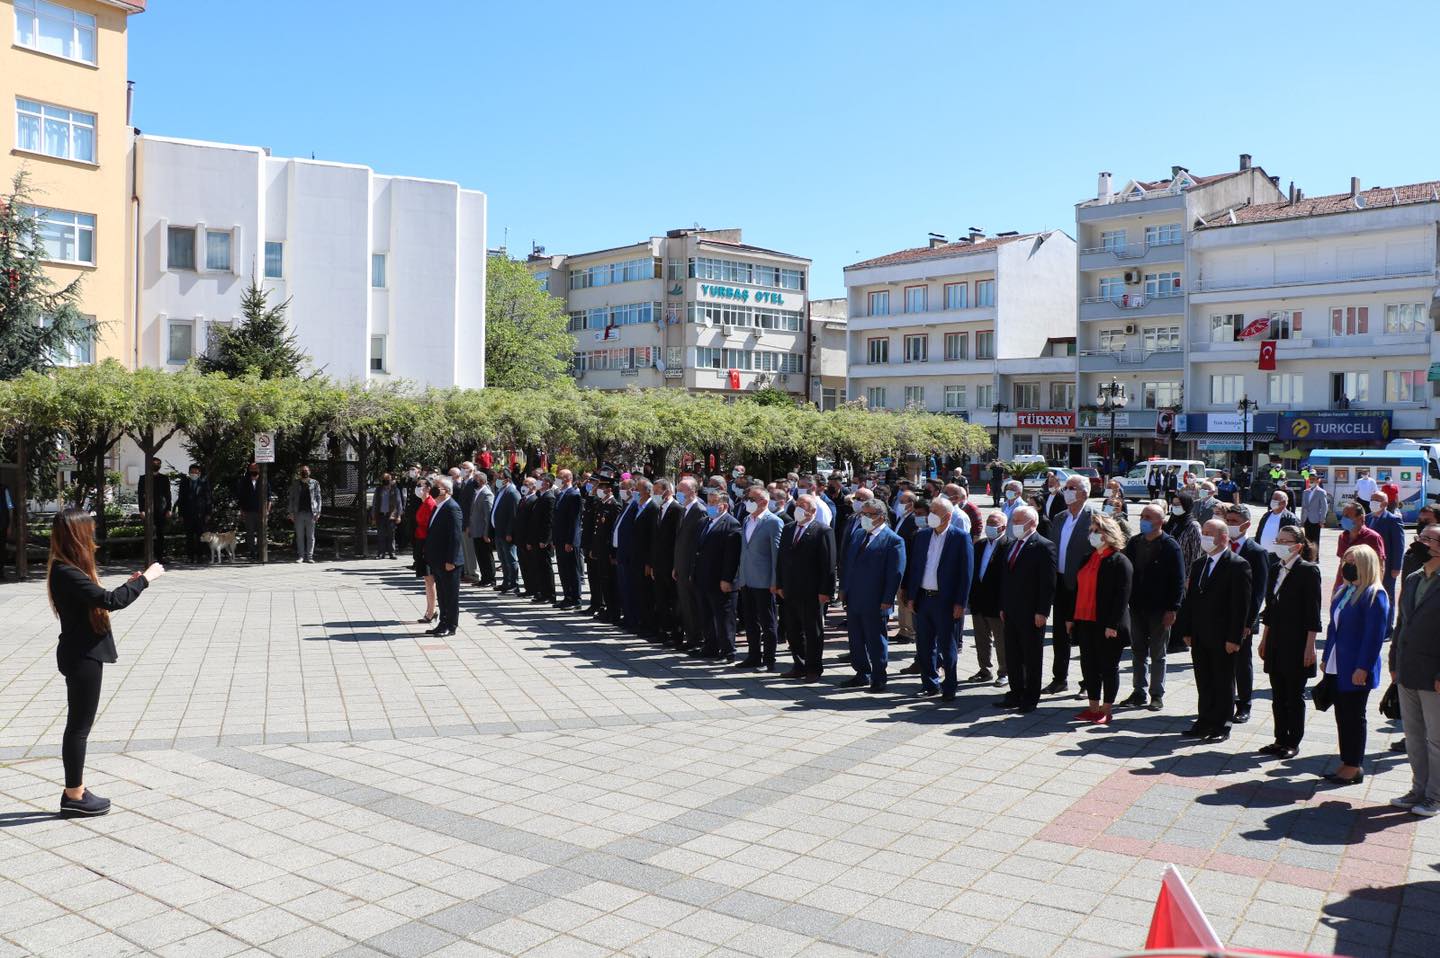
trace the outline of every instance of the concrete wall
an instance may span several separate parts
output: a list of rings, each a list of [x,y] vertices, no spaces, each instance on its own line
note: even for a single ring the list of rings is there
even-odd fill
[[[1049,338],[1074,336],[1077,301],[1074,279],[1076,268],[1076,244],[1069,236],[1057,230],[1026,240],[998,247],[998,279],[996,291],[997,359],[1038,357]]]

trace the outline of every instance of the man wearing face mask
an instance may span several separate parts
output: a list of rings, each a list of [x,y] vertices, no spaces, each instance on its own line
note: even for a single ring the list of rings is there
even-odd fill
[[[395,532],[401,517],[401,502],[403,498],[390,473],[386,472],[382,475],[380,485],[375,489],[371,503],[371,518],[377,529],[379,558],[395,558]]]
[[[436,636],[455,635],[458,628],[458,612],[460,577],[463,560],[461,541],[464,537],[461,513],[453,499],[450,479],[440,476],[431,487],[436,506],[429,517],[424,549],[426,565],[434,579],[439,615],[437,624],[425,634]]]
[[[677,529],[671,579],[676,583],[676,594],[680,615],[681,634],[676,649],[699,649],[702,640],[700,610],[697,604],[692,578],[694,560],[698,547],[700,535],[708,521],[705,503],[698,498],[697,482],[693,476],[685,476],[679,481],[676,502],[682,510]]]
[[[206,551],[200,539],[209,521],[212,507],[212,501],[209,481],[203,475],[203,470],[199,463],[191,463],[187,478],[182,480],[179,486],[177,507],[182,517],[186,538],[187,560],[192,563],[200,563]],[[3,563],[3,520],[0,520],[0,563]],[[0,489],[0,500],[4,499],[5,493]]]
[[[736,585],[739,592],[740,615],[746,633],[747,654],[737,669],[775,671],[778,621],[774,590],[777,585],[777,565],[780,539],[785,525],[779,513],[769,508],[771,500],[764,487],[757,482],[749,488],[743,501],[746,515],[742,522],[742,547]]]
[[[915,618],[922,696],[941,694],[944,701],[953,701],[958,687],[956,621],[963,621],[971,580],[972,544],[966,531],[956,523],[954,505],[942,494],[932,499],[926,527],[917,533],[913,546],[915,562],[908,567],[905,590]],[[943,684],[938,673],[943,668]]]
[[[462,538],[463,565],[461,581],[472,583],[477,581],[479,569],[474,547],[473,537],[469,533],[472,509],[478,488],[473,461],[464,461],[458,469],[452,469],[453,497],[461,510],[464,534]]]
[[[474,472],[472,499],[467,533],[476,559],[479,586],[493,586],[495,582],[493,551],[490,543],[491,523],[494,501],[494,493],[489,484],[489,474],[482,470]]]
[[[1300,520],[1289,508],[1289,495],[1283,490],[1277,489],[1272,492],[1269,511],[1260,518],[1254,538],[1263,551],[1274,542],[1280,528],[1290,525],[1300,525]]]
[[[531,600],[537,604],[554,603],[557,598],[553,560],[554,544],[552,540],[556,494],[550,474],[537,470],[534,512],[531,523],[531,540],[534,545],[534,566],[539,585],[539,592]]]
[[[707,496],[706,512],[709,520],[700,536],[692,576],[702,613],[701,622],[703,640],[699,656],[733,664],[735,655],[736,601],[738,591],[735,584],[738,576],[743,542],[740,525],[730,511],[730,498],[725,490],[712,487]]]
[[[1227,537],[1231,551],[1247,562],[1250,569],[1250,600],[1241,646],[1235,656],[1235,685],[1234,722],[1241,725],[1249,720],[1253,690],[1253,637],[1260,627],[1260,613],[1271,581],[1278,569],[1278,559],[1248,536],[1251,522],[1248,506],[1240,505],[1226,506],[1222,516],[1227,528]],[[1298,525],[1293,522],[1286,525]]]
[[[416,495],[414,491],[421,476],[420,467],[416,463],[406,471],[405,478],[397,481],[403,496],[401,522],[397,530],[397,544],[402,550],[410,547],[414,538],[418,511],[425,497]]]
[[[1214,518],[1202,528],[1202,555],[1189,570],[1187,590],[1175,626],[1191,652],[1199,701],[1197,719],[1182,735],[1211,744],[1227,741],[1234,712],[1235,656],[1241,649],[1251,618],[1251,566],[1231,550],[1226,523]]]
[[[1004,556],[1010,543],[1006,535],[1007,518],[1001,511],[993,511],[986,517],[982,536],[974,545],[969,608],[980,670],[967,680],[973,682],[989,682],[993,679],[996,686],[1003,686],[1008,678],[1003,622],[1000,617],[1000,592]],[[998,674],[992,673],[992,662],[998,662]]]
[[[1390,601],[1392,610],[1396,608],[1395,593],[1403,563],[1405,544],[1405,533],[1402,520],[1388,509],[1388,495],[1377,488],[1369,500],[1370,514],[1365,520],[1367,527],[1381,537],[1386,551],[1381,555],[1383,572],[1382,585]]]
[[[802,494],[797,498],[794,523],[783,530],[777,557],[777,576],[776,597],[783,601],[784,631],[795,665],[784,677],[809,682],[817,682],[823,672],[823,608],[834,594],[836,569],[834,536],[830,528],[819,516],[820,503],[814,494]]]
[[[1337,543],[1337,555],[1342,559],[1349,549],[1358,545],[1366,545],[1375,551],[1384,569],[1387,559],[1384,540],[1366,524],[1365,506],[1354,500],[1346,500],[1337,508],[1340,515],[1340,533]],[[1332,591],[1343,583],[1338,567]]]
[[[320,517],[322,502],[319,483],[311,478],[309,466],[300,466],[299,479],[291,485],[289,496],[289,517],[295,529],[296,562],[313,563],[316,525]]]
[[[1016,509],[1024,505],[1023,494],[1023,484],[1018,480],[1012,479],[1004,482],[999,505],[1007,525],[1009,524]]]
[[[1067,690],[1073,636],[1066,623],[1072,621],[1078,573],[1094,550],[1089,541],[1093,512],[1088,503],[1088,479],[1077,474],[1066,480],[1062,493],[1065,506],[1057,518],[1052,519],[1052,530],[1056,531],[1057,560],[1058,566],[1055,593],[1055,625],[1053,631],[1052,681],[1043,690],[1045,694],[1054,694]]]
[[[258,464],[251,462],[248,467],[246,474],[236,481],[235,495],[248,541],[251,561],[258,562],[261,530],[261,513],[262,499],[266,493],[262,489]]]
[[[519,486],[520,497],[513,527],[513,537],[519,561],[519,568],[523,589],[516,594],[533,600],[539,595],[538,576],[535,566],[535,555],[532,528],[537,498],[537,480],[532,476],[526,476]]]
[[[618,583],[615,571],[613,537],[614,528],[622,507],[613,495],[614,472],[603,466],[593,477],[593,524],[587,548],[590,589],[590,602],[587,612],[601,621],[614,623],[619,621]]]
[[[837,576],[840,583],[844,583],[846,575],[846,566],[853,537],[860,534],[859,509],[865,502],[874,498],[871,490],[861,489],[854,496],[854,509],[841,527],[836,530],[837,560]]]
[[[888,620],[905,568],[905,550],[903,540],[885,524],[888,513],[884,504],[872,498],[860,499],[857,494],[858,526],[848,545],[850,551],[840,583],[841,596],[847,606],[847,626],[852,666],[857,674],[841,686],[848,688],[868,687],[873,693],[886,688],[888,659]]]
[[[750,482],[743,465],[737,465],[732,470],[732,475],[729,489],[732,502],[732,512],[738,512],[744,509],[743,505]]]
[[[1217,505],[1215,484],[1207,479],[1197,483],[1197,495],[1192,513],[1196,521],[1202,525],[1214,516]]]
[[[636,475],[632,480],[632,498],[637,506],[630,540],[623,558],[627,567],[627,576],[633,600],[632,631],[640,637],[649,639],[655,637],[655,595],[649,569],[660,509],[652,502],[653,483],[642,475]]]
[[[1406,794],[1391,800],[1391,804],[1423,817],[1440,816],[1440,587],[1440,526],[1431,523],[1420,531],[1418,539],[1430,555],[1425,562],[1404,581],[1398,622],[1395,628],[1388,659],[1390,675],[1398,688],[1407,755],[1412,771],[1412,784]]]
[[[1001,616],[1004,626],[1010,690],[995,706],[1015,710],[1022,714],[1034,712],[1041,695],[1044,629],[1051,610],[1057,578],[1056,550],[1052,543],[1036,533],[1039,520],[1037,510],[1029,505],[1015,509],[1010,526],[1011,541],[1004,553],[1001,574]]]
[[[983,521],[978,509],[968,501],[968,490],[957,483],[950,483],[943,487],[942,494],[951,500],[956,515],[956,524],[972,539],[972,543],[982,536],[981,528]]]
[[[1149,503],[1141,509],[1138,534],[1126,542],[1125,553],[1133,569],[1130,605],[1132,662],[1132,693],[1121,705],[1133,707],[1144,707],[1157,712],[1163,708],[1166,674],[1166,661],[1171,632],[1183,599],[1187,572],[1179,544],[1163,530],[1164,516],[1157,503]]]
[[[656,640],[662,645],[673,645],[679,642],[679,624],[673,575],[675,546],[682,510],[674,500],[672,482],[660,477],[654,481],[652,488],[652,502],[656,510],[655,532],[652,538],[648,571],[654,595]]]
[[[1301,518],[1306,538],[1318,549],[1320,541],[1321,530],[1328,519],[1331,503],[1330,498],[1316,474],[1312,473],[1307,479],[1307,484],[1300,500]]]
[[[579,607],[581,587],[580,564],[582,495],[574,485],[572,470],[562,468],[557,475],[550,539],[555,549],[555,559],[561,585],[561,599],[557,606],[560,610]]]
[[[510,593],[519,589],[519,563],[514,534],[520,495],[508,474],[502,470],[496,473],[497,490],[491,510],[491,516],[489,540],[498,555],[501,569],[501,576],[497,592]]]

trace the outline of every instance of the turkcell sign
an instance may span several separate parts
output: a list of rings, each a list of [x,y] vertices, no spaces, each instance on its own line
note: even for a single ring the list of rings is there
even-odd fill
[[[1390,438],[1392,427],[1392,412],[1388,410],[1315,410],[1311,411],[1283,411],[1279,414],[1278,437],[1283,440],[1307,442],[1321,442],[1333,440],[1384,441]]]
[[[752,295],[751,291],[747,289],[709,284],[700,284],[700,289],[702,296],[718,299],[725,299],[740,302],[750,302]],[[753,296],[755,303],[776,306],[784,305],[783,294],[775,292],[757,291]]]

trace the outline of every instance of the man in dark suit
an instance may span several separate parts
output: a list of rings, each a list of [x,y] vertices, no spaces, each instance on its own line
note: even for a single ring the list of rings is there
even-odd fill
[[[875,498],[861,498],[857,495],[858,526],[847,543],[849,554],[841,587],[847,610],[847,629],[851,654],[850,663],[856,674],[841,686],[848,688],[866,687],[874,693],[886,689],[889,655],[888,622],[905,570],[905,542],[886,524],[890,514],[885,503]]]
[[[1001,615],[1005,630],[1006,655],[1010,681],[1010,692],[996,704],[1003,708],[1013,708],[1024,714],[1034,711],[1040,698],[1044,631],[1052,606],[1056,581],[1056,552],[1052,543],[1036,533],[1040,516],[1032,506],[1021,506],[1012,512],[1010,532],[1012,541],[1004,556],[1001,578]]]
[[[535,563],[535,555],[532,526],[534,520],[538,483],[534,476],[527,476],[520,485],[520,499],[517,506],[513,532],[513,536],[518,552],[520,573],[523,587],[517,595],[533,598],[539,594],[539,581]]]
[[[1278,561],[1254,539],[1247,535],[1250,525],[1249,508],[1243,505],[1231,504],[1222,508],[1231,551],[1246,561],[1250,568],[1250,599],[1241,646],[1234,658],[1235,672],[1235,695],[1233,721],[1241,725],[1250,719],[1253,688],[1253,637],[1260,627],[1260,613],[1269,589],[1269,580],[1278,567]],[[1298,525],[1298,520],[1287,524]]]
[[[461,581],[473,583],[478,579],[478,564],[471,538],[468,532],[471,524],[471,512],[478,488],[473,462],[467,460],[457,469],[451,468],[450,473],[453,488],[452,497],[462,511],[462,530],[466,531],[462,538],[462,551],[463,561]]]
[[[530,539],[534,546],[533,563],[539,591],[531,598],[534,603],[554,603],[557,597],[552,557],[554,546],[551,538],[555,503],[555,494],[550,476],[542,471],[537,477],[537,489],[534,498],[534,509],[529,527]]]
[[[200,540],[206,529],[212,507],[212,499],[209,481],[204,475],[202,466],[198,463],[191,463],[187,475],[180,480],[177,506],[182,518],[186,537],[186,559],[192,563],[199,563],[205,557],[206,551]]]
[[[899,509],[892,509],[891,514],[895,517],[894,530],[901,538],[905,545],[907,565],[912,561],[911,548],[915,536],[924,522],[924,510],[917,514],[915,494],[907,488],[896,493]],[[914,641],[915,635],[914,617],[905,593],[904,583],[902,579],[897,612],[898,624],[896,642]],[[903,670],[907,674],[918,674],[918,667],[913,666]]]
[[[615,475],[609,468],[601,468],[592,478],[594,484],[591,507],[594,515],[593,524],[586,556],[590,573],[591,602],[589,612],[602,622],[619,623],[620,609],[615,563],[614,530],[622,508],[614,495]]]
[[[619,485],[621,508],[612,533],[612,569],[616,581],[619,615],[618,624],[627,631],[636,632],[636,598],[631,570],[634,554],[634,525],[640,506],[634,496],[634,480],[625,478]]]
[[[558,475],[558,482],[555,494],[551,533],[562,591],[562,599],[557,606],[562,609],[576,608],[580,602],[580,564],[582,496],[573,483],[573,473],[568,469],[560,469]]]
[[[653,484],[648,478],[638,475],[633,478],[632,495],[639,509],[635,516],[627,557],[627,570],[635,605],[633,624],[635,634],[648,639],[655,637],[655,591],[650,572],[654,541],[659,515],[659,507],[653,500]]]
[[[784,630],[795,664],[786,677],[816,683],[823,672],[823,608],[835,594],[836,568],[834,536],[829,526],[818,518],[819,501],[816,495],[809,493],[797,497],[794,523],[783,530],[777,558],[777,596],[784,601]]]
[[[6,553],[6,543],[19,512],[12,493],[6,485],[0,483],[0,581],[5,577]]]
[[[735,656],[736,603],[738,592],[735,583],[739,567],[742,541],[740,524],[730,512],[731,501],[724,490],[708,492],[706,509],[709,521],[700,536],[692,576],[697,596],[702,608],[702,631],[704,639],[700,653],[702,657],[733,663]]]
[[[953,701],[958,686],[956,622],[962,622],[969,593],[973,547],[966,528],[956,521],[956,508],[947,496],[941,495],[931,500],[926,527],[917,533],[913,546],[913,564],[907,565],[906,593],[915,621],[922,696],[941,694],[944,701]],[[938,673],[942,668],[944,672],[943,684]]]
[[[1072,637],[1064,624],[1072,620],[1079,572],[1094,550],[1088,541],[1093,514],[1088,503],[1089,482],[1084,476],[1075,475],[1067,479],[1061,492],[1064,507],[1051,518],[1051,529],[1057,552],[1057,575],[1053,637],[1052,681],[1042,690],[1046,694],[1054,694],[1068,689],[1068,672],[1071,656]]]
[[[157,457],[150,460],[150,472],[142,475],[137,486],[137,502],[139,518],[143,519],[147,511],[152,513],[156,560],[164,559],[166,555],[165,535],[173,504],[169,477],[161,473],[161,460]]]
[[[654,596],[654,619],[658,640],[665,645],[679,645],[680,629],[676,600],[676,584],[673,577],[676,539],[683,510],[675,503],[671,482],[662,478],[654,481],[652,495],[659,497],[655,530],[652,537],[649,570]]]
[[[432,486],[432,495],[436,500],[436,508],[430,517],[424,548],[426,563],[434,579],[439,616],[436,626],[425,632],[429,635],[440,636],[455,635],[458,627],[460,578],[463,561],[463,518],[461,510],[451,495],[452,482],[448,477],[439,477]]]
[[[491,516],[491,533],[488,539],[494,546],[499,558],[501,569],[501,576],[497,592],[504,593],[517,591],[519,586],[519,562],[514,536],[517,508],[520,497],[508,473],[501,469],[496,472],[496,491]]]
[[[1051,470],[1047,474],[1046,485],[1043,502],[1043,521],[1048,524],[1053,522],[1060,514],[1066,510],[1067,504],[1063,492],[1063,488],[1058,476]]]
[[[1183,735],[1214,744],[1229,738],[1229,726],[1234,713],[1235,654],[1241,650],[1251,619],[1251,565],[1231,550],[1226,523],[1216,517],[1202,527],[1203,556],[1195,561],[1189,572],[1187,589],[1175,627],[1191,651],[1199,703],[1197,720]]]
[[[700,534],[708,520],[704,503],[697,498],[697,481],[688,475],[679,481],[676,500],[683,511],[678,524],[672,568],[672,579],[676,585],[677,604],[680,612],[682,634],[677,649],[699,648],[701,644],[700,611],[697,605],[692,579],[692,572]]]
[[[1004,557],[1011,542],[1007,535],[1005,515],[994,510],[985,519],[981,538],[974,543],[969,609],[980,670],[969,678],[970,682],[994,682],[998,688],[1008,682],[1008,675],[1003,623],[1001,619],[1000,592]],[[998,672],[992,672],[992,662],[998,665]]]

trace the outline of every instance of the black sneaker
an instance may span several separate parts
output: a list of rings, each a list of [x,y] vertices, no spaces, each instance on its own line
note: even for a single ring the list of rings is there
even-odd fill
[[[1054,679],[1041,690],[1043,694],[1054,694],[1068,690],[1068,685],[1064,680]]]
[[[1145,692],[1141,691],[1133,691],[1132,694],[1120,703],[1124,707],[1138,708],[1147,706],[1147,696]]]
[[[60,804],[60,813],[62,817],[93,817],[106,815],[112,806],[110,800],[99,796],[87,789],[81,799],[70,799],[63,792]]]
[[[859,688],[868,686],[870,682],[868,678],[856,675],[844,682],[840,683],[839,688]]]

